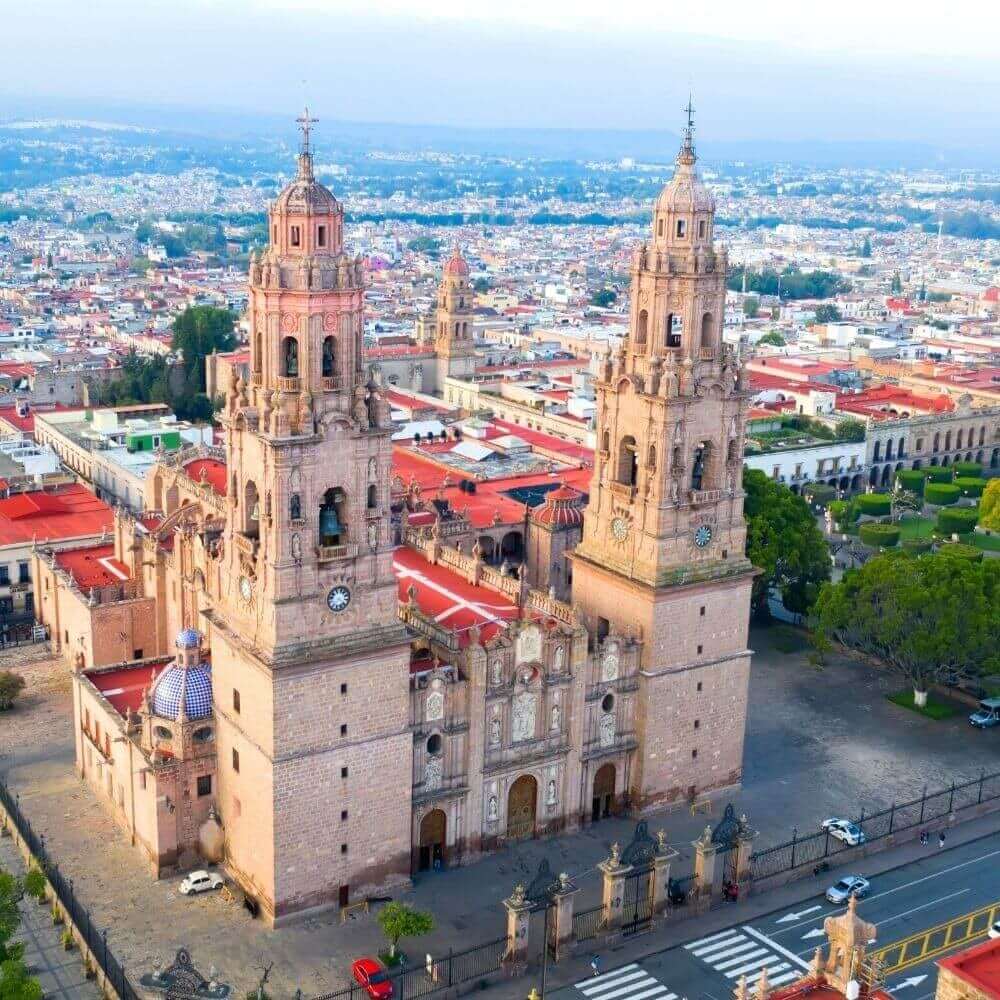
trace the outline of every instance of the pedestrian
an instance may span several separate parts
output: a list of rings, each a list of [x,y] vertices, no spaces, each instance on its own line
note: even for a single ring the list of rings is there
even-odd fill
[[[943,849],[945,842],[945,834],[942,830],[939,835],[938,842],[938,847]]]
[[[929,838],[928,833],[925,828],[924,830],[921,830],[919,839],[922,846],[927,846]]]
[[[599,956],[595,954],[592,958],[590,963],[593,974],[595,977],[600,975],[600,960]]]

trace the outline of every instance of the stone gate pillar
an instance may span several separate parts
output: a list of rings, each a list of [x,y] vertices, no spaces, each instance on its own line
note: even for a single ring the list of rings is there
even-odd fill
[[[652,914],[653,918],[663,915],[668,908],[669,900],[669,889],[671,862],[679,856],[679,852],[667,844],[665,833],[661,830],[657,834],[657,845],[652,860],[651,882],[650,887]]]
[[[706,826],[702,836],[692,843],[695,852],[694,863],[694,878],[695,898],[697,903],[706,906],[710,903],[718,878],[717,868],[718,858],[718,846],[712,842],[712,827]]]
[[[532,905],[527,899],[524,885],[518,882],[510,897],[504,900],[504,905],[507,911],[507,947],[503,960],[505,967],[524,967],[527,963],[528,937]]]
[[[631,872],[631,865],[621,864],[620,848],[618,844],[614,843],[608,858],[597,866],[603,876],[603,889],[602,898],[604,927],[609,932],[618,932],[623,921],[625,877]]]
[[[752,879],[751,858],[753,851],[753,845],[757,835],[757,831],[750,828],[747,816],[743,814],[740,818],[740,829],[736,839],[736,877],[741,894],[750,890]]]
[[[550,917],[550,939],[554,946],[555,959],[558,961],[568,950],[573,941],[573,926],[574,898],[579,889],[571,883],[568,873],[560,873],[558,888],[552,892],[552,913]]]

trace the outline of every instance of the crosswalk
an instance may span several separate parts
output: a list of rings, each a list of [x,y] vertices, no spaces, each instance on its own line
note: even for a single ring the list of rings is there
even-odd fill
[[[685,948],[697,959],[734,982],[744,975],[752,980],[759,974],[762,967],[766,967],[771,985],[780,986],[801,977],[808,967],[804,961],[751,927],[742,926],[686,944]]]
[[[575,984],[576,990],[588,1000],[677,1000],[677,994],[671,992],[654,977],[634,963],[582,981]]]

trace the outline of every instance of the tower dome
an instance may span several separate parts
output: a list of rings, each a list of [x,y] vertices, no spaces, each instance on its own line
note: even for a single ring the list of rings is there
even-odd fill
[[[555,527],[571,527],[581,525],[583,521],[583,513],[579,505],[581,494],[569,487],[562,485],[548,493],[543,503],[532,511],[532,519],[538,523]]]
[[[470,273],[468,264],[462,255],[457,242],[454,247],[452,256],[445,264],[443,273],[447,276],[457,276],[466,277]]]
[[[177,652],[174,662],[155,678],[148,692],[150,711],[156,716],[174,721],[206,718],[212,714],[212,687],[210,666],[201,659],[199,652],[201,638],[198,632],[190,627],[179,632],[175,641]]]

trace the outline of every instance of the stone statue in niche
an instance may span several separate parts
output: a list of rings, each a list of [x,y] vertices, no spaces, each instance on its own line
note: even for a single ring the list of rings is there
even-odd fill
[[[512,742],[520,742],[533,739],[535,735],[536,709],[536,696],[530,692],[520,692],[513,700],[512,733]]]
[[[496,821],[498,818],[498,801],[496,795],[491,795],[488,800],[487,817],[487,821]]]
[[[492,662],[491,671],[491,681],[494,686],[498,686],[502,683],[503,675],[503,663],[501,659],[496,659]]]
[[[438,691],[433,691],[426,697],[425,710],[425,718],[429,721],[437,720],[442,718],[444,714],[444,696],[442,692]]]
[[[301,548],[301,540],[298,533],[293,533],[291,540],[291,553],[293,558],[297,560],[301,558],[302,553]]]
[[[551,712],[550,731],[557,734],[561,728],[561,710],[559,705],[553,705]]]
[[[499,746],[501,741],[501,723],[499,717],[494,717],[490,722],[490,746]]]
[[[299,493],[295,493],[290,497],[289,506],[289,511],[290,519],[294,521],[301,520],[302,515],[301,510],[301,499]]]
[[[611,713],[604,713],[601,717],[599,727],[599,742],[602,747],[613,745],[615,741],[616,731],[615,716]]]
[[[551,779],[547,783],[546,804],[551,807],[557,805],[557,792],[555,780]]]
[[[297,377],[299,373],[298,348],[298,341],[293,337],[288,337],[285,342],[284,366],[286,375],[290,377]]]
[[[442,756],[431,756],[426,760],[424,771],[424,786],[428,789],[435,789],[440,787],[442,779]]]
[[[615,646],[610,646],[605,653],[602,662],[601,677],[602,681],[612,681],[618,678],[620,664],[618,648]]]
[[[565,650],[563,646],[557,646],[553,654],[553,659],[552,668],[554,673],[560,673],[563,668],[565,656]]]
[[[540,659],[542,646],[542,637],[541,630],[535,626],[528,626],[521,630],[517,639],[517,662],[522,663],[527,661]]]

